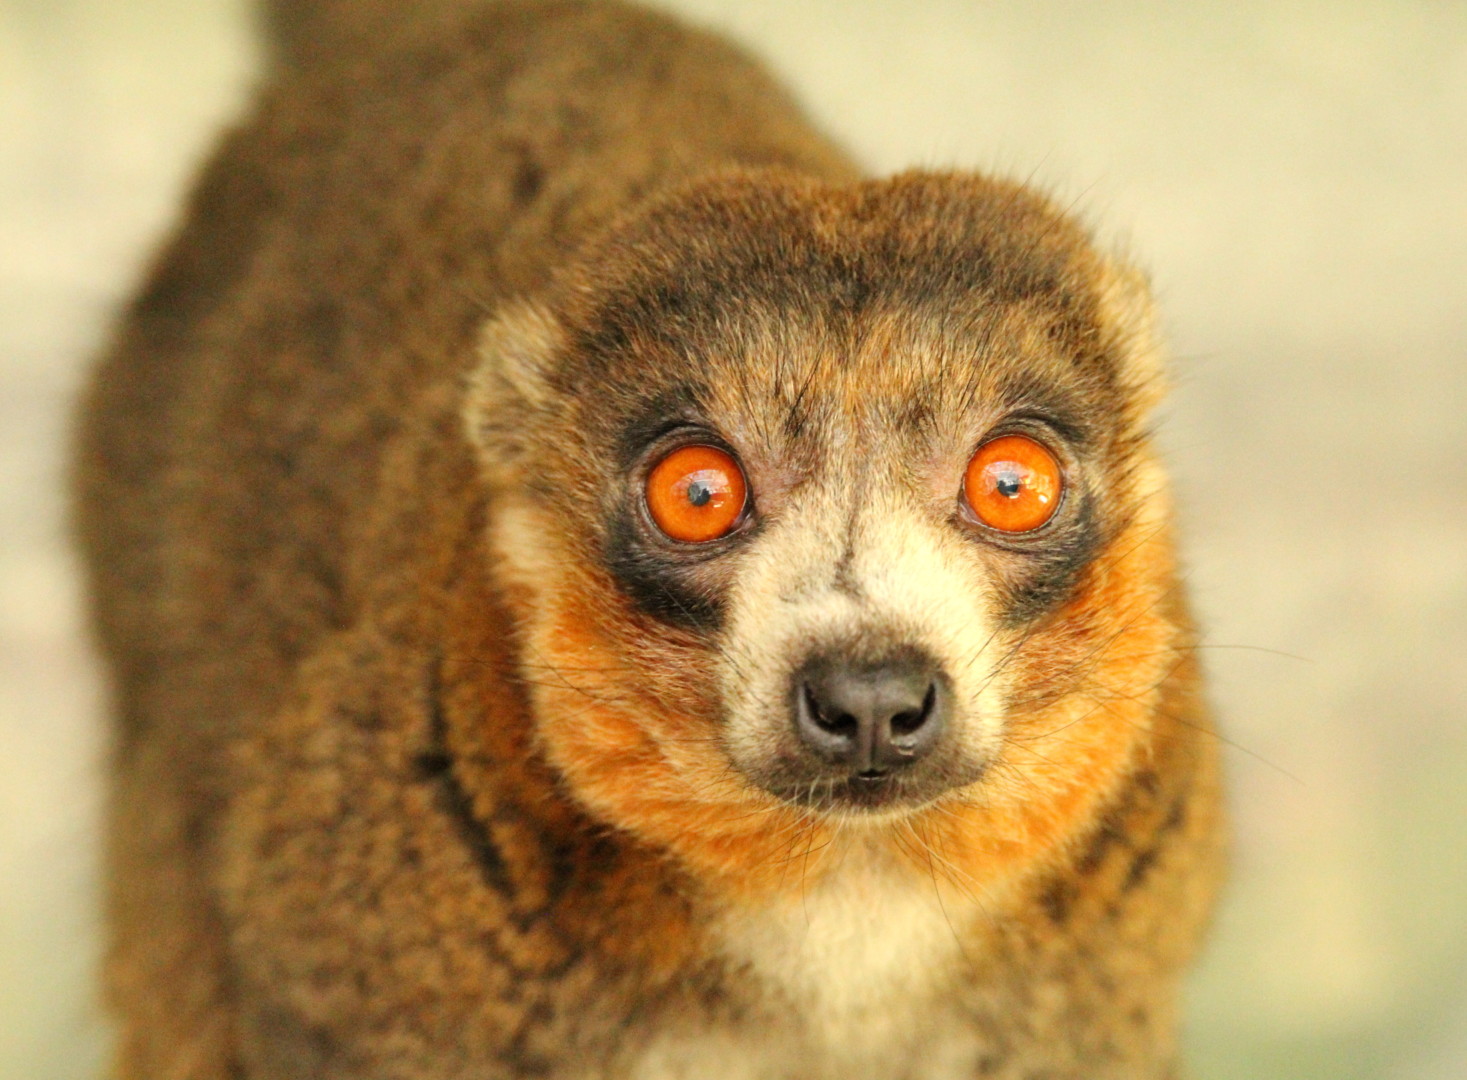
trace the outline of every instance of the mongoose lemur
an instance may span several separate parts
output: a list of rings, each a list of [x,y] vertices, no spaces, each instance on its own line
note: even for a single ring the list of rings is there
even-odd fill
[[[85,399],[75,480],[98,634],[113,676],[116,720],[109,832],[109,1000],[119,1022],[119,1080],[612,1080],[1157,1080],[1178,1075],[1177,993],[1213,896],[1222,838],[1217,774],[1173,552],[1167,486],[1149,432],[1164,376],[1145,281],[1039,193],[971,172],[864,177],[753,61],[720,39],[614,2],[279,2],[268,83],[201,175],[182,221],[126,315]]]

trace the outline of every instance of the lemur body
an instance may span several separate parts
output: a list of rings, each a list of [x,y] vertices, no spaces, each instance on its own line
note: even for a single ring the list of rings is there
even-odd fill
[[[1016,185],[952,173],[864,180],[752,63],[721,42],[618,4],[279,5],[286,60],[246,123],[224,141],[89,391],[78,460],[79,519],[119,712],[110,840],[110,996],[121,1022],[119,1077],[684,1078],[1159,1078],[1176,1075],[1176,987],[1211,905],[1220,843],[1216,771],[1171,552],[1168,497],[1146,433],[1160,375],[1145,286],[1042,198]],[[1044,521],[1018,529],[1002,514],[1038,499]]]

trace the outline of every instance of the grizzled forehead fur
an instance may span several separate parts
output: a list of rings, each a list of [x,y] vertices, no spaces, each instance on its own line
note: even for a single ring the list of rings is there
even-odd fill
[[[818,336],[820,345],[849,352],[883,314],[901,313],[965,348],[968,369],[948,365],[933,373],[947,384],[991,374],[994,340],[1004,314],[1017,312],[1044,335],[1043,354],[1063,362],[1062,383],[1113,410],[1120,403],[1118,342],[1105,335],[1094,284],[1106,278],[1083,230],[1029,190],[971,175],[912,174],[835,189],[804,178],[756,174],[727,176],[678,193],[625,224],[592,250],[574,284],[579,302],[569,306],[571,341],[560,376],[569,387],[595,383],[639,392],[648,388],[640,349],[656,349],[660,363],[675,365],[692,384],[711,377],[741,377],[719,361],[749,361],[730,352],[782,326]]]

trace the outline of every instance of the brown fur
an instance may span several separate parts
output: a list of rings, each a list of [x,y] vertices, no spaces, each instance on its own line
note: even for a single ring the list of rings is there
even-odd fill
[[[1220,844],[1216,767],[1171,552],[1167,496],[1145,434],[1159,376],[1144,287],[1038,195],[978,176],[918,174],[864,181],[754,65],[721,42],[618,4],[276,5],[282,70],[216,155],[87,395],[78,462],[79,518],[118,715],[110,839],[111,1001],[121,1021],[119,1077],[1004,1077],[1173,1077],[1177,987],[1211,903]],[[845,545],[884,550],[895,523],[930,542],[931,572],[974,583],[971,660],[990,670],[950,767],[965,780],[921,808],[864,823],[835,807],[787,802],[760,785],[781,744],[733,673],[774,663],[748,619],[791,594],[761,544],[821,566]],[[692,386],[697,410],[740,448],[765,530],[722,557],[679,569],[670,612],[639,594],[621,547],[638,464],[625,432],[670,388]],[[975,542],[950,517],[963,466],[977,439],[1009,415],[1047,408],[1073,420],[1074,499],[1059,538],[1012,549]],[[892,942],[819,961],[818,942],[844,920],[874,938],[864,898],[891,898]],[[913,910],[911,958],[897,923]]]

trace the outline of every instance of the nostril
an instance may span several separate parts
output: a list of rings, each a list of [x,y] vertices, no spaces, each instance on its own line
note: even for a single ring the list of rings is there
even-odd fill
[[[916,733],[927,723],[933,712],[936,701],[936,682],[929,685],[919,708],[902,711],[891,717],[890,726],[894,736],[910,735]]]
[[[809,684],[805,684],[803,688],[808,714],[817,726],[830,734],[855,741],[859,734],[860,722],[856,717],[847,712],[832,708],[827,704],[823,704]]]

